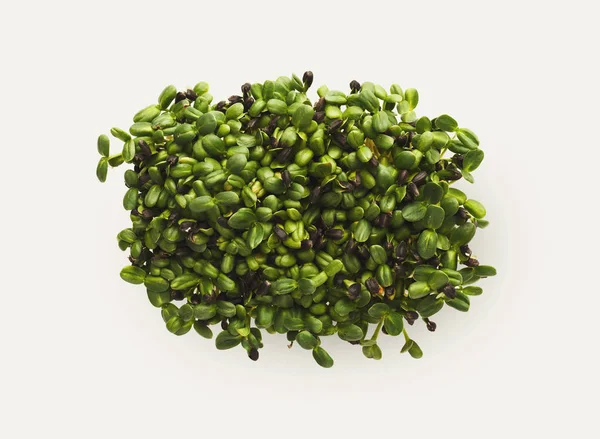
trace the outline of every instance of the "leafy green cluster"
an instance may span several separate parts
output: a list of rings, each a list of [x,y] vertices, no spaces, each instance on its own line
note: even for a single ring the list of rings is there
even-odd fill
[[[311,351],[319,366],[330,367],[334,362],[320,343],[323,336],[337,334],[342,340],[361,345],[366,358],[381,359],[382,353],[376,341],[381,333],[405,338],[401,350],[419,359],[422,349],[408,336],[405,326],[421,318],[432,332],[437,326],[429,319],[445,305],[467,312],[471,296],[482,294],[482,288],[472,285],[481,278],[495,275],[495,268],[478,264],[467,245],[478,229],[487,226],[485,207],[450,185],[461,178],[474,182],[471,174],[484,159],[477,136],[446,114],[433,119],[415,116],[419,93],[393,84],[388,91],[376,84],[351,81],[349,94],[320,86],[314,105],[306,95],[314,77],[309,71],[301,79],[295,76],[241,86],[242,94],[214,104],[206,82],[181,92],[168,85],[155,104],[138,111],[128,132],[114,127],[111,135],[124,142],[121,152],[110,156],[108,136],[99,136],[97,177],[105,182],[108,167],[128,163],[134,166],[125,172],[126,193],[122,204],[130,213],[132,226],[118,233],[119,248],[130,251],[130,264],[120,272],[126,282],[145,285],[150,303],[160,309],[168,330],[179,336],[193,328],[203,337],[212,338],[211,325],[221,325],[215,347],[226,350],[241,344],[251,359],[257,360],[263,332],[287,334],[287,340]],[[370,324],[376,326],[370,338],[366,335]]]

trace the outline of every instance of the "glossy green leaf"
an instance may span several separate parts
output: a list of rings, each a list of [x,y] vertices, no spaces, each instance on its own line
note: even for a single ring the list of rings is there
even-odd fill
[[[435,124],[437,128],[443,131],[449,132],[453,132],[458,129],[458,125],[457,121],[447,114],[443,114],[435,119]]]
[[[331,358],[326,350],[319,346],[314,348],[312,353],[315,360],[321,367],[328,368],[332,367],[334,363],[333,359]]]
[[[420,220],[424,218],[427,212],[427,207],[425,203],[419,202],[412,202],[404,207],[402,210],[402,215],[405,220],[411,222],[415,222]]]
[[[210,319],[215,316],[217,312],[217,308],[216,304],[209,304],[201,303],[194,306],[194,314],[196,319],[202,320],[206,320]]]
[[[303,131],[310,127],[315,112],[313,108],[309,105],[301,104],[295,110],[292,117],[292,122],[298,130]]]
[[[370,236],[372,229],[371,224],[367,220],[363,219],[358,222],[354,235],[354,239],[358,242],[366,242]]]
[[[470,305],[470,299],[466,294],[459,292],[456,293],[456,298],[446,301],[447,305],[459,311],[464,312],[468,312]]]
[[[428,259],[432,257],[436,254],[437,244],[437,233],[433,230],[427,229],[422,231],[418,238],[417,245],[418,252],[421,257],[425,259]]]
[[[256,216],[253,210],[249,208],[241,208],[237,211],[229,218],[228,223],[229,226],[234,229],[243,230],[249,229],[252,224],[256,221]]]
[[[386,331],[389,335],[396,336],[401,334],[403,329],[403,315],[398,312],[393,311],[386,315],[384,321],[384,327]]]
[[[441,227],[445,217],[445,213],[444,209],[438,206],[434,205],[428,205],[427,208],[426,213],[423,219],[423,223],[426,228],[435,230]]]
[[[418,299],[426,296],[430,294],[431,290],[427,282],[418,281],[411,284],[408,288],[408,294],[410,298],[414,299]]]
[[[386,315],[390,312],[390,309],[388,305],[384,303],[376,303],[370,307],[368,311],[368,314],[372,317],[376,319],[380,319]]]
[[[471,296],[478,296],[482,294],[484,290],[480,287],[476,286],[468,286],[464,288],[463,287],[462,292],[465,294]]]
[[[412,344],[408,350],[408,351],[412,358],[419,359],[423,356],[423,353],[421,349],[417,343],[416,344],[413,339]]]
[[[468,129],[464,128],[457,129],[457,136],[461,143],[467,148],[473,150],[478,148],[479,144],[479,140],[475,133]]]
[[[371,344],[373,345],[363,346],[362,348],[362,352],[365,357],[370,359],[379,360],[382,358],[382,352],[380,348],[377,344]]]
[[[450,240],[453,245],[461,246],[469,243],[474,236],[476,231],[476,226],[470,222],[466,222],[466,223],[453,230],[453,231],[450,237]]]
[[[134,284],[143,284],[146,276],[146,272],[142,269],[138,267],[132,266],[127,266],[122,269],[120,273],[120,277],[127,282]]]
[[[213,335],[212,330],[207,326],[201,322],[199,321],[195,321],[193,326],[197,333],[204,338],[208,339],[212,339]]]
[[[449,278],[447,274],[441,271],[437,270],[431,274],[428,279],[427,282],[430,288],[435,291],[438,290],[444,286],[449,283]]]
[[[338,327],[338,334],[340,338],[346,341],[357,341],[361,339],[364,335],[362,330],[359,326],[352,324],[339,324]]]
[[[99,181],[101,182],[105,182],[107,177],[108,167],[108,160],[104,157],[99,160],[96,170],[96,175]]]
[[[497,273],[496,269],[494,267],[486,265],[480,265],[480,266],[474,268],[474,273],[476,276],[483,277],[495,276]]]
[[[296,341],[303,349],[312,350],[318,346],[318,341],[316,337],[307,331],[300,331],[296,336]]]
[[[464,206],[467,211],[476,218],[479,219],[483,218],[486,214],[486,210],[484,206],[479,202],[475,200],[471,199],[470,199],[465,202]]]
[[[429,182],[424,185],[422,189],[423,196],[423,200],[431,204],[435,204],[439,203],[442,199],[443,195],[444,195],[442,187],[438,184],[433,182]]]
[[[478,148],[474,150],[470,151],[465,154],[463,160],[463,170],[471,172],[477,169],[480,165],[484,158],[484,152]]]
[[[232,335],[227,331],[221,331],[217,336],[215,340],[215,344],[217,349],[222,350],[230,349],[240,344],[242,340],[242,337],[238,335]]]
[[[408,103],[409,107],[410,110],[414,110],[418,104],[419,100],[419,96],[417,90],[413,88],[409,88],[405,90],[404,97],[405,101]]]

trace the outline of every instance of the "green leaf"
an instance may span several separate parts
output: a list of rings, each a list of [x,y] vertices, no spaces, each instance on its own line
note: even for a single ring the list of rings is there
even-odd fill
[[[465,294],[461,292],[456,292],[456,298],[446,301],[449,306],[459,311],[464,312],[468,312],[470,305],[470,301],[469,297]]]
[[[305,325],[304,326],[304,322],[301,318],[293,317],[286,317],[283,322],[285,327],[288,331],[295,331],[304,329]]]
[[[216,302],[217,312],[221,316],[229,318],[235,316],[236,314],[236,307],[233,303],[226,301],[220,300]]]
[[[312,353],[315,360],[321,367],[328,368],[332,367],[334,363],[333,359],[329,355],[326,350],[319,346],[314,348]]]
[[[433,148],[428,150],[425,154],[426,161],[431,164],[435,164],[439,162],[441,157],[440,153],[437,149]]]
[[[124,160],[124,161],[128,163],[132,161],[136,153],[134,141],[131,139],[127,141],[124,144],[122,151],[122,156]]]
[[[362,348],[362,352],[365,357],[370,359],[379,360],[382,358],[382,352],[380,348],[377,344],[371,344],[373,345],[363,346]]]
[[[213,133],[216,129],[218,124],[216,115],[212,111],[202,115],[197,121],[196,125],[198,129],[198,133],[201,135],[207,135]]]
[[[468,286],[464,288],[463,287],[462,292],[465,294],[471,296],[478,296],[482,294],[484,290],[480,287],[476,286]]]
[[[432,257],[436,254],[437,246],[437,233],[433,230],[427,229],[422,231],[418,238],[417,247],[419,255],[424,259],[428,259]]]
[[[437,244],[437,248],[441,250],[446,251],[450,249],[451,245],[449,239],[446,235],[438,234]]]
[[[411,284],[408,288],[408,294],[410,298],[414,299],[418,299],[426,296],[430,294],[431,290],[427,282],[422,281],[418,281]]]
[[[405,90],[404,97],[405,101],[408,102],[409,108],[410,110],[414,110],[415,108],[418,104],[419,100],[419,96],[417,90],[413,88],[409,88]]]
[[[194,273],[184,273],[179,276],[175,277],[171,283],[171,288],[175,290],[186,290],[191,288],[197,285],[200,280],[199,276]]]
[[[475,200],[471,199],[470,199],[465,202],[464,206],[467,211],[476,218],[478,219],[482,219],[486,214],[486,210],[484,206],[479,202]]]
[[[335,312],[339,314],[341,316],[345,316],[356,309],[357,307],[355,302],[345,297],[344,297],[339,300],[336,303],[334,307]]]
[[[403,329],[403,315],[394,311],[385,316],[384,325],[386,331],[389,335],[396,336],[401,334]]]
[[[472,184],[474,183],[474,179],[472,175],[467,171],[463,169],[462,172],[462,174],[465,180]]]
[[[130,134],[120,128],[114,127],[110,129],[111,135],[112,135],[116,138],[125,142],[129,141],[131,138]]]
[[[170,291],[166,290],[161,292],[157,292],[149,290],[147,290],[147,295],[149,300],[153,306],[157,307],[161,307],[166,304],[171,300],[171,295]]]
[[[179,316],[172,316],[166,324],[166,326],[169,332],[176,334],[182,327],[184,322],[183,321]]]
[[[318,341],[316,337],[307,331],[300,331],[296,336],[296,342],[304,349],[310,350],[316,348],[318,345]]]
[[[179,314],[179,309],[175,305],[171,303],[166,303],[168,304],[163,305],[161,311],[161,316],[164,322],[167,323],[171,317],[180,315]]]
[[[423,200],[431,204],[435,204],[439,203],[442,199],[443,195],[444,195],[442,187],[438,184],[434,182],[428,182],[423,186],[422,190],[423,196]]]
[[[434,294],[426,297],[418,303],[417,307],[417,311],[421,316],[426,318],[431,316],[435,314],[444,307],[444,299],[436,299]]]
[[[239,335],[243,337],[247,337],[250,333],[250,328],[243,326],[245,327],[237,328],[236,331]]]
[[[315,112],[313,108],[309,105],[301,104],[295,110],[292,117],[292,123],[298,130],[303,131],[310,127]]]
[[[486,265],[481,265],[477,267],[475,267],[474,272],[476,276],[483,277],[495,276],[497,273],[496,269],[494,267]]]
[[[201,320],[208,320],[215,316],[217,312],[217,304],[211,304],[201,303],[194,306],[194,314],[196,319]]]
[[[321,333],[321,332],[323,328],[323,322],[317,318],[310,315],[309,315],[304,318],[306,328],[313,333],[317,334]]]
[[[247,234],[247,240],[248,245],[252,250],[258,247],[264,238],[264,229],[261,223],[254,223],[250,228]]]
[[[236,138],[236,142],[238,146],[249,148],[256,146],[256,137],[252,135],[248,134],[241,134]]]
[[[130,188],[125,194],[123,200],[123,206],[125,210],[132,210],[136,208],[138,204],[138,189],[136,188]]]
[[[447,274],[441,271],[437,270],[430,275],[427,282],[429,286],[432,290],[436,291],[444,286],[449,283],[449,278]]]
[[[304,294],[312,294],[316,291],[316,287],[314,283],[311,279],[305,278],[303,278],[298,280],[298,287],[301,293]]]
[[[188,207],[192,213],[197,214],[205,212],[212,208],[214,204],[212,197],[208,196],[202,196],[195,198],[190,202],[189,201]]]
[[[242,339],[243,338],[238,335],[235,336],[226,331],[221,331],[217,336],[215,340],[215,344],[217,349],[222,350],[230,349],[240,344]]]
[[[359,326],[352,324],[338,324],[338,334],[340,338],[346,341],[357,341],[363,338],[364,335],[362,330]]]
[[[461,143],[467,148],[473,150],[478,148],[479,144],[479,140],[475,133],[468,129],[464,128],[457,129],[457,136]]]
[[[457,121],[447,114],[443,114],[435,119],[435,124],[437,128],[443,131],[449,132],[453,132],[458,129],[458,125]]]
[[[368,314],[372,317],[376,319],[380,319],[386,315],[390,312],[390,309],[388,305],[384,303],[376,303],[370,307],[368,311]]]
[[[377,111],[373,116],[372,121],[372,125],[375,130],[379,133],[383,133],[387,131],[391,125],[389,117],[385,111]]]
[[[271,285],[271,289],[274,295],[280,295],[289,294],[296,290],[298,286],[297,282],[293,279],[285,278],[280,278]]]
[[[481,149],[477,149],[468,152],[464,155],[463,162],[463,170],[470,172],[476,170],[484,159],[484,153]]]
[[[241,153],[237,153],[232,156],[227,160],[226,167],[229,172],[233,174],[239,174],[246,166],[247,162],[247,158],[245,154]]]
[[[401,349],[401,353],[404,353],[410,350],[410,348],[414,345],[414,341],[411,339],[409,339],[405,341],[405,343]]]
[[[335,259],[330,262],[329,263],[323,270],[328,277],[332,277],[344,268],[343,262],[337,259]]]
[[[424,218],[427,211],[427,207],[425,203],[419,202],[413,202],[405,206],[402,210],[402,215],[405,220],[411,222],[415,222],[420,220]]]
[[[416,359],[420,359],[423,355],[423,353],[421,349],[417,343],[413,340],[411,346],[408,350],[409,354],[414,358]]]
[[[211,339],[213,336],[212,330],[205,324],[204,324],[200,321],[195,321],[193,326],[197,333],[204,338],[209,339]]]
[[[450,236],[450,240],[453,245],[460,246],[464,245],[470,242],[474,236],[476,231],[476,226],[470,222],[466,222],[466,223],[453,230]]]
[[[98,138],[97,143],[97,149],[99,154],[104,157],[109,157],[110,142],[109,138],[105,134],[101,134]]]
[[[192,305],[188,304],[184,304],[179,310],[179,315],[183,320],[184,322],[188,322],[194,318],[194,309]]]
[[[412,168],[416,162],[417,158],[411,151],[402,151],[394,157],[394,162],[395,166],[399,169],[407,170]]]
[[[455,198],[451,196],[446,196],[441,200],[440,205],[444,210],[446,216],[451,216],[457,213],[460,206],[459,201]]]
[[[385,249],[380,245],[373,245],[369,248],[369,252],[375,263],[379,265],[384,264],[387,262],[387,253]]]
[[[257,308],[256,323],[258,327],[264,327],[268,328],[273,324],[273,320],[275,315],[275,311],[273,307],[269,305],[264,304],[260,304]]]
[[[166,280],[161,277],[155,276],[145,276],[144,283],[148,291],[159,293],[166,292],[169,288],[169,284]]]
[[[392,285],[394,281],[394,275],[390,266],[386,264],[382,264],[377,267],[375,276],[378,282],[382,287],[386,288]]]
[[[354,239],[358,242],[366,242],[369,238],[371,234],[372,228],[371,224],[367,220],[363,219],[358,222],[354,235]]]
[[[241,230],[245,230],[249,228],[252,224],[256,222],[256,216],[253,210],[249,208],[241,208],[233,214],[228,220],[228,224],[231,228]]]
[[[419,151],[424,153],[428,151],[431,147],[433,143],[433,136],[432,132],[427,131],[422,134],[418,135],[414,137],[413,142]]]
[[[426,213],[423,219],[423,223],[426,228],[431,229],[437,229],[441,227],[445,217],[445,213],[444,209],[438,206],[434,205],[428,205],[427,208]]]
[[[96,171],[96,175],[99,181],[101,182],[105,182],[107,177],[108,165],[108,160],[104,157],[102,157],[99,161],[97,165]]]
[[[415,127],[417,131],[417,133],[421,134],[427,131],[431,131],[432,127],[431,121],[428,117],[424,116],[423,116],[417,120]]]
[[[127,266],[122,269],[120,273],[120,277],[127,282],[134,284],[143,284],[146,276],[146,272],[142,269],[138,267],[132,266]]]

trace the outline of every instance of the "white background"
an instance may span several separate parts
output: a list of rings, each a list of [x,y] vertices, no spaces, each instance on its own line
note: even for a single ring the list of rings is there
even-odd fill
[[[598,275],[598,202],[597,179],[599,92],[597,1],[356,2],[256,1],[242,2],[10,2],[2,6],[0,72],[2,161],[1,170],[1,283],[0,436],[5,438],[54,437],[73,438],[236,437],[445,437],[598,437]],[[97,135],[115,126],[127,128],[135,111],[154,102],[162,88],[171,82],[181,88],[206,80],[218,101],[238,92],[241,84],[309,70],[315,73],[315,85],[346,90],[351,79],[418,88],[421,100],[417,114],[435,116],[446,112],[479,134],[486,157],[467,193],[486,205],[491,226],[477,235],[472,247],[482,263],[496,265],[500,276],[483,281],[484,295],[474,298],[468,315],[447,308],[435,318],[439,328],[433,335],[418,324],[410,331],[426,353],[420,361],[400,354],[401,340],[388,337],[383,340],[383,361],[366,361],[359,349],[332,338],[323,342],[337,363],[329,370],[316,367],[309,352],[287,348],[284,338],[268,336],[259,362],[249,362],[242,349],[220,352],[193,332],[179,338],[167,333],[158,310],[149,305],[143,288],[123,283],[117,273],[127,261],[114,236],[129,223],[121,204],[123,167],[111,171],[104,186],[95,177]]]

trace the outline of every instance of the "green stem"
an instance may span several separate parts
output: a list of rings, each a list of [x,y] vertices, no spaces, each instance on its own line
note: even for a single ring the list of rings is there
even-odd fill
[[[382,318],[379,322],[371,338],[371,340],[375,341],[376,340],[383,325],[384,319]]]
[[[403,328],[402,332],[404,336],[405,340],[405,342],[407,342],[411,339],[410,338],[407,333],[406,329]]]

